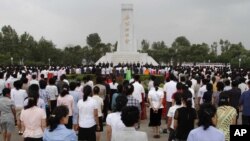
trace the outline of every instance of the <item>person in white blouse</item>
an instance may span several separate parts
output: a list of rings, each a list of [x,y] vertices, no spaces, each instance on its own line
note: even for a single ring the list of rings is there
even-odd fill
[[[160,138],[160,132],[161,118],[163,105],[162,104],[164,96],[163,90],[160,87],[159,89],[159,84],[158,80],[155,80],[154,83],[154,88],[150,88],[152,89],[149,91],[148,97],[150,105],[150,119],[149,126],[152,127],[153,127],[154,137],[155,138]]]

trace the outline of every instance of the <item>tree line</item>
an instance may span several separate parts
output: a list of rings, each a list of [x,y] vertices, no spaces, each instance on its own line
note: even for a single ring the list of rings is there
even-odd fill
[[[61,48],[57,48],[53,42],[42,37],[37,42],[33,36],[26,32],[20,35],[18,35],[14,28],[9,25],[7,26],[3,26],[0,32],[0,65],[11,65],[9,64],[18,65],[66,65],[93,64],[100,58],[108,52],[115,52],[117,47],[117,42],[113,44],[109,43],[103,43],[100,36],[96,33],[89,34],[86,38],[86,46],[76,45],[69,45],[62,49]],[[247,50],[241,42],[237,43],[231,43],[227,40],[220,40],[210,45],[206,43],[193,44],[184,36],[180,36],[174,40],[171,46],[167,46],[163,41],[156,41],[151,43],[145,39],[141,41],[141,50],[137,51],[147,53],[151,56],[160,64],[168,64],[172,63],[174,65],[181,64],[185,62],[199,63],[203,62],[220,63],[230,63],[232,67],[239,67],[239,60],[241,67],[250,68],[250,50]]]

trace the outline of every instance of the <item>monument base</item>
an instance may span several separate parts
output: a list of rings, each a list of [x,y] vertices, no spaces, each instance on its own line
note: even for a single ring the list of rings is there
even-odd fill
[[[106,55],[100,58],[95,64],[98,65],[100,63],[111,63],[111,61],[114,65],[118,65],[120,63],[138,63],[138,62],[143,65],[144,64],[153,64],[151,65],[157,66],[158,64],[153,58],[146,53],[132,52],[114,52],[112,53],[106,53]]]

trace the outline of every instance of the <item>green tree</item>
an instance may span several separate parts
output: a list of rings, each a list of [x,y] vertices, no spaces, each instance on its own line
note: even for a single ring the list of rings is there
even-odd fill
[[[99,44],[101,43],[101,39],[99,35],[97,34],[99,33],[94,33],[90,34],[87,38],[87,44],[91,47],[95,47]]]

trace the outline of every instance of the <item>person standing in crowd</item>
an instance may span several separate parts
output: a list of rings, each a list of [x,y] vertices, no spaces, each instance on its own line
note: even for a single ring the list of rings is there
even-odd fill
[[[232,89],[231,85],[230,87],[231,83],[229,79],[227,79],[224,81],[225,85],[224,90],[222,91],[227,91]]]
[[[219,83],[218,81],[216,86],[217,88],[217,93],[216,91],[213,95],[214,103],[212,103],[216,106],[214,107],[218,107],[220,94],[223,92],[224,87],[224,83],[219,81]]]
[[[0,72],[0,97],[2,93],[2,91],[5,87],[5,83],[4,76],[3,72]]]
[[[239,104],[241,93],[241,91],[238,87],[238,81],[234,80],[233,82],[232,80],[232,89],[225,92],[226,93],[228,93],[229,103],[229,105],[235,108],[237,112],[237,116],[236,123],[237,125],[237,121],[239,116],[239,108],[240,108]]]
[[[3,136],[3,141],[10,141],[11,139],[11,133],[15,131],[15,125],[16,115],[14,103],[11,101],[10,96],[10,90],[9,88],[4,88],[2,91],[2,95],[4,96],[0,98],[0,113],[1,117],[0,122],[0,131],[2,132]]]
[[[68,129],[72,129],[73,116],[74,106],[74,100],[73,96],[69,94],[69,86],[65,83],[62,87],[62,91],[57,99],[57,106],[63,105],[67,106],[68,110],[69,108],[69,113],[68,117],[69,115],[68,123],[69,124],[65,125]]]
[[[213,101],[213,85],[211,83],[207,83],[206,87],[207,91],[204,93],[202,99],[204,104],[205,103],[211,103],[212,105]]]
[[[100,127],[98,131],[98,129],[96,129],[96,141],[100,141],[101,137],[101,133],[103,130],[103,124],[102,115],[103,117],[102,111],[104,103],[103,104],[103,99],[99,96],[99,92],[100,90],[98,86],[95,86],[93,90],[94,93],[92,98],[96,100],[98,108],[98,113],[99,123],[98,123]]]
[[[32,80],[29,81],[29,86],[33,84],[39,85],[39,82],[38,82],[36,73],[32,74]]]
[[[176,86],[177,84],[175,80],[175,76],[172,74],[171,73],[169,77],[170,81],[165,83],[164,86],[163,91],[164,89],[164,94],[166,97],[166,112],[167,114],[169,109],[172,105],[172,95],[177,91]],[[166,133],[167,133],[167,129],[164,129],[163,132]],[[166,116],[166,121],[168,120]]]
[[[21,125],[20,116],[21,112],[24,107],[24,102],[28,95],[27,95],[26,91],[21,89],[22,87],[22,82],[19,80],[18,80],[14,82],[14,87],[16,88],[11,89],[11,100],[14,102],[16,113],[17,124],[19,132],[19,135],[22,135],[23,134],[21,130]]]
[[[138,108],[139,112],[141,112],[141,106],[138,100],[133,97],[132,94],[134,90],[134,88],[132,84],[128,84],[125,88],[125,93],[127,97],[128,101],[126,105],[127,106],[134,106]],[[137,120],[139,121],[136,127],[136,129],[139,129],[140,127],[140,119]]]
[[[241,93],[241,94],[249,89],[248,88],[248,87],[246,83],[245,84],[246,80],[244,77],[242,77],[239,79],[240,83],[238,87],[239,89],[240,87]]]
[[[27,79],[25,74],[25,78],[21,78],[22,84],[23,82],[22,89],[25,90],[27,93],[28,91],[29,86],[28,81],[28,79]]]
[[[111,110],[114,111],[115,111],[116,99],[119,95],[122,95],[123,91],[123,86],[124,85],[118,84],[117,89],[117,93],[113,94],[112,100],[111,103]]]
[[[63,86],[66,84],[68,84],[63,80],[67,77],[65,75],[61,75],[60,78],[60,79],[56,84],[58,91],[59,94],[61,94],[63,90]]]
[[[163,104],[162,106],[164,95],[163,90],[159,88],[159,83],[156,79],[154,82],[154,88],[152,88],[149,92],[148,96],[150,107],[150,117],[149,126],[152,127],[153,127],[154,137],[155,138],[160,138],[160,130],[161,120],[162,112]]]
[[[49,99],[50,99],[48,91],[46,90],[46,86],[47,84],[45,80],[40,80],[39,83],[39,88],[40,86],[39,92],[39,96],[42,100],[43,98],[43,100],[45,104],[46,116],[49,117],[50,112],[49,103]]]
[[[75,133],[71,130],[66,128],[65,125],[69,124],[68,123],[68,117],[69,111],[67,107],[63,105],[56,107],[55,109],[49,118],[48,126],[49,126],[45,131],[43,137],[43,141],[77,141],[77,137]]]
[[[175,139],[175,134],[174,123],[174,119],[175,111],[179,108],[181,107],[181,97],[182,93],[176,93],[174,97],[173,98],[173,106],[171,106],[169,110],[167,115],[168,119],[167,125],[170,132],[169,131],[169,136],[168,141],[171,141]]]
[[[216,124],[216,109],[213,105],[205,103],[201,105],[200,104],[200,108],[198,112],[198,120],[199,118],[198,125],[199,127],[192,130],[191,131],[188,136],[187,141],[225,141],[225,136],[223,132],[213,126],[217,125]]]
[[[94,86],[94,84],[92,80],[90,75],[88,75],[86,76],[86,80],[85,87],[87,85],[91,86],[92,89]]]
[[[113,137],[116,133],[118,131],[122,131],[125,126],[123,122],[121,120],[121,113],[122,109],[126,106],[127,102],[128,101],[126,96],[124,95],[119,95],[116,99],[116,103],[115,108],[117,110],[113,113],[108,114],[106,121],[107,126],[106,127],[106,133],[107,141],[111,141],[111,140],[113,141]]]
[[[42,138],[44,130],[46,127],[46,114],[44,110],[38,107],[37,108],[37,103],[39,96],[39,86],[35,84],[33,84],[29,86],[28,93],[28,105],[24,107],[24,110],[22,110],[20,117],[21,122],[22,126],[22,131],[24,131],[23,133],[24,141],[42,141]]]
[[[137,140],[144,141],[148,141],[147,134],[145,132],[137,131],[135,129],[135,125],[138,121],[139,119],[139,115],[140,113],[137,107],[132,106],[128,106],[123,108],[121,114],[121,119],[125,126],[123,130],[121,131],[115,132],[117,133],[113,135],[113,141],[139,141]]]
[[[140,76],[139,75],[135,75],[134,78],[134,84],[133,82],[134,90],[132,96],[139,101],[139,102],[141,106],[141,114],[140,118],[142,119],[146,119],[146,114],[145,99],[145,91],[143,86],[141,86],[143,85],[139,83],[140,79]]]
[[[188,135],[191,130],[194,129],[194,125],[195,121],[197,118],[196,110],[193,108],[192,107],[192,103],[191,94],[192,96],[191,92],[187,91],[184,91],[182,95],[182,103],[183,107],[179,108],[175,111],[174,122],[174,128],[176,131],[176,140],[178,141],[187,140]]]
[[[225,134],[225,139],[226,141],[230,141],[230,135],[229,128],[230,130],[230,125],[235,125],[237,118],[236,120],[237,113],[235,108],[231,106],[229,106],[229,98],[227,97],[220,97],[219,102],[219,106],[216,113],[217,121],[216,127],[220,130]]]
[[[249,103],[250,99],[250,81],[248,81],[248,87],[249,87],[248,91],[243,92],[240,98],[240,103],[239,103],[242,107],[243,108],[242,115],[242,124],[245,125],[250,125],[250,101]]]
[[[206,86],[208,82],[208,80],[204,78],[202,80],[202,85],[199,90],[198,93],[197,98],[198,96],[198,105],[202,104],[203,102],[202,98],[203,98],[204,93],[207,91]]]
[[[72,96],[74,101],[72,102],[74,102],[73,105],[73,109],[74,109],[72,114],[73,114],[72,116],[73,128],[76,132],[78,127],[77,126],[78,116],[79,112],[78,111],[77,104],[80,99],[82,99],[81,96],[80,92],[78,91],[76,91],[76,86],[77,86],[76,82],[70,82],[69,86],[70,90],[69,91],[69,95],[70,95]]]
[[[84,95],[82,100],[79,100],[77,105],[79,112],[79,127],[78,140],[85,140],[92,141],[96,141],[96,130],[100,130],[100,128],[98,116],[98,105],[96,101],[91,97],[92,95],[92,87],[88,85],[86,85],[83,91]]]
[[[49,81],[49,85],[46,86],[46,91],[48,91],[49,95],[50,110],[52,112],[56,106],[57,104],[58,89],[57,88],[55,84],[55,80],[54,78],[50,78]]]

